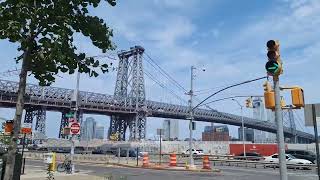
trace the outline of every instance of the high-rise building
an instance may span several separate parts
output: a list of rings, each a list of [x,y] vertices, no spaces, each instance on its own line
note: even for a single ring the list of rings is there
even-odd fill
[[[179,124],[178,120],[169,119],[165,119],[163,123],[163,127],[164,131],[163,136],[163,140],[178,140],[179,138]]]
[[[275,121],[274,114],[275,113],[270,110],[265,109],[263,100],[259,97],[253,99],[253,118],[262,121],[268,121],[272,123],[276,122]],[[264,131],[258,130],[254,130],[254,142],[257,143],[275,142],[276,140],[276,135],[272,133],[269,133]],[[267,118],[266,116],[267,114]]]
[[[245,141],[249,141],[254,142],[254,129],[248,128],[245,127],[244,129]],[[240,127],[238,128],[238,132],[239,140],[242,141],[243,141],[242,131],[242,127]]]
[[[81,135],[81,139],[84,140],[91,140],[95,138],[96,132],[96,122],[93,117],[89,117],[82,123],[81,132],[82,132]]]
[[[202,141],[229,141],[230,139],[228,126],[226,125],[219,126],[215,126],[211,125],[212,126],[205,126],[204,131],[202,134]]]
[[[96,127],[95,138],[98,139],[104,139],[104,127],[102,126],[98,126]]]

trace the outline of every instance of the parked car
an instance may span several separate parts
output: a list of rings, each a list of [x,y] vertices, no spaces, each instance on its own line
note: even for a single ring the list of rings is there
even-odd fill
[[[286,154],[286,158],[287,164],[298,164],[305,165],[312,164],[312,162],[308,160],[303,159],[299,159],[289,154]],[[273,155],[266,157],[265,158],[265,162],[268,162],[279,163],[278,154],[273,154]]]
[[[260,154],[256,152],[246,152],[246,156],[244,156],[244,153],[242,153],[236,156],[234,159],[241,160],[246,160],[257,161],[264,160],[264,157]]]
[[[288,149],[287,151],[286,149],[286,154],[288,154],[292,155],[297,158],[308,160],[315,164],[316,164],[316,154],[310,151],[304,150],[300,150]]]
[[[195,155],[203,155],[204,154],[203,151],[204,150],[198,149],[199,150],[193,149],[192,150],[192,154]],[[190,153],[189,149],[187,149],[187,150],[182,152],[183,155],[189,155]]]

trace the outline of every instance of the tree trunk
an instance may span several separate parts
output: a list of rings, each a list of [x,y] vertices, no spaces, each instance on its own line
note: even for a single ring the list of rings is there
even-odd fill
[[[20,78],[19,83],[17,100],[16,109],[14,120],[14,123],[13,134],[11,137],[10,144],[9,144],[7,160],[6,164],[4,180],[12,180],[13,178],[14,169],[15,163],[15,157],[17,150],[17,142],[19,135],[20,132],[22,115],[24,107],[24,98],[26,87],[26,83],[28,67],[27,64],[28,64],[29,48],[27,48],[24,53],[23,55],[22,68],[20,74]]]

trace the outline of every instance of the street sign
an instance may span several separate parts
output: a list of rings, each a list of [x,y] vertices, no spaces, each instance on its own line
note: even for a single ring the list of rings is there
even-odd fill
[[[69,123],[77,122],[75,118],[71,118],[67,121],[69,121]]]
[[[70,135],[70,128],[68,127],[64,127],[63,130],[63,134],[66,135]]]
[[[265,67],[267,71],[270,75],[274,75],[278,74],[279,69],[280,71],[280,66],[278,62],[276,61],[268,61],[265,66]]]
[[[80,123],[75,122],[71,124],[70,127],[70,131],[71,135],[76,135],[80,134]]]
[[[32,128],[24,127],[22,127],[20,131],[22,135],[23,134],[31,134],[32,132]]]
[[[22,127],[27,128],[32,128],[32,123],[24,123],[23,122]]]
[[[312,126],[312,127],[314,126],[313,121],[312,108],[312,104],[306,104],[304,108],[305,122],[305,126]],[[320,120],[320,104],[315,104],[315,108],[317,120]]]
[[[67,118],[71,118],[74,117],[74,113],[72,112],[70,112],[65,115]]]

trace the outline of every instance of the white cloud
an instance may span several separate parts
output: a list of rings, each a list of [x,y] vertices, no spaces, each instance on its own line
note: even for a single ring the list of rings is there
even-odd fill
[[[190,37],[195,31],[196,27],[186,18],[182,17],[172,17],[169,19],[161,22],[158,26],[159,28],[154,29],[153,31],[149,32],[149,37],[148,35],[149,40],[154,41],[162,47],[170,47],[176,45],[177,41],[181,40],[181,39]]]

